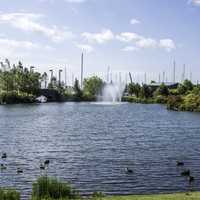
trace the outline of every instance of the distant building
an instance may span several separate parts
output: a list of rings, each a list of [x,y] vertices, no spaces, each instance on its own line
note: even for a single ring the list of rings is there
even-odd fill
[[[166,86],[170,89],[176,89],[178,87],[179,83],[169,82],[153,82],[148,85],[148,86],[152,88],[154,90],[156,90],[159,86],[160,88],[160,85],[164,84]]]

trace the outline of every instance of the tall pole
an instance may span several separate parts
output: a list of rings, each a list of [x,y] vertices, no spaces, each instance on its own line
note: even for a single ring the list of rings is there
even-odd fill
[[[161,83],[161,77],[159,72],[158,82]]]
[[[74,85],[74,73],[72,71],[72,88]]]
[[[125,82],[127,85],[128,81],[128,76],[126,72],[125,77]]]
[[[176,63],[174,59],[173,66],[173,81],[175,84],[176,80]]]
[[[165,81],[165,71],[163,71],[163,84]]]
[[[67,86],[67,70],[65,65],[65,86]]]
[[[183,68],[182,81],[183,83],[185,79],[185,73],[186,67],[184,63]]]
[[[192,72],[190,72],[190,80],[192,83]]]
[[[129,76],[131,84],[133,83],[133,81],[132,77],[131,72],[129,72]]]
[[[110,81],[111,85],[113,81],[112,78],[112,72],[110,72]]]
[[[83,88],[83,54],[82,52],[81,59],[81,88]]]
[[[61,86],[61,75],[62,69],[60,69],[59,72],[59,86]]]
[[[119,82],[121,85],[122,80],[121,76],[121,72],[119,72]]]
[[[109,83],[109,76],[110,70],[110,66],[108,66],[107,71],[107,83]]]
[[[51,84],[52,82],[53,74],[53,70],[49,70],[51,74],[50,79]]]
[[[144,82],[146,85],[147,81],[147,78],[146,73],[145,71],[144,78]]]

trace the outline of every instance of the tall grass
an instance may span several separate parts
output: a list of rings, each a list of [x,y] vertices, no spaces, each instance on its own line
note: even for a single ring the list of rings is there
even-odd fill
[[[53,199],[52,200],[57,199],[61,200],[78,199],[79,197],[78,193],[74,190],[73,190],[69,184],[60,182],[56,179],[54,178],[50,178],[46,176],[45,176],[38,178],[38,179],[34,184],[33,182],[32,195],[32,200],[44,200],[42,199],[49,200]]]
[[[0,200],[20,200],[20,195],[17,191],[13,190],[5,190],[0,188]]]

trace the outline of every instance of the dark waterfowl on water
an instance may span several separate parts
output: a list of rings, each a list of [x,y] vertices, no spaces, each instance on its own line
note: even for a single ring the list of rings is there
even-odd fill
[[[17,173],[19,174],[23,173],[23,170],[21,168],[17,168]]]
[[[1,157],[3,159],[7,158],[7,154],[5,153],[3,153]]]
[[[40,163],[40,168],[41,170],[45,170],[45,165],[41,164]]]
[[[177,166],[184,166],[184,162],[178,161],[177,162]]]
[[[190,170],[183,170],[185,171],[181,172],[181,175],[184,176],[190,176]]]
[[[188,179],[190,183],[194,181],[196,179],[192,176],[189,176],[189,179]]]
[[[1,164],[1,170],[3,170],[7,169],[6,165],[5,164]]]
[[[45,160],[44,163],[45,165],[49,165],[50,161],[49,160]]]
[[[133,173],[133,170],[129,168],[126,168],[126,173]]]

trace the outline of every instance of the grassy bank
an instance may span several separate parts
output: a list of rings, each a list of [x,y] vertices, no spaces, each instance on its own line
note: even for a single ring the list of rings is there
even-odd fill
[[[181,193],[169,194],[147,195],[135,195],[119,196],[121,195],[113,196],[107,196],[100,192],[95,192],[90,196],[86,198],[87,197],[81,197],[76,189],[72,188],[70,184],[62,182],[55,178],[44,176],[43,177],[39,177],[33,184],[32,189],[32,193],[29,199],[30,200],[88,200],[142,200],[200,200],[200,192],[189,192]],[[1,189],[0,187],[0,200],[20,200],[20,193],[14,190],[9,190]]]
[[[192,193],[181,193],[173,194],[149,195],[138,195],[122,196],[110,196],[102,198],[102,200],[200,200],[200,192],[194,192]]]

